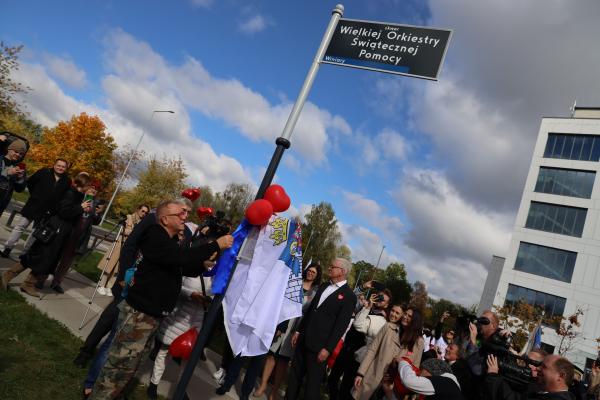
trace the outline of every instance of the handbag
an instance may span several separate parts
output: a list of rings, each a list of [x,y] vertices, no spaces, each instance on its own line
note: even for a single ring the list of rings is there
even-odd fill
[[[50,220],[42,220],[34,230],[31,235],[37,240],[45,244],[52,242],[58,233],[60,229],[55,227],[51,224]]]

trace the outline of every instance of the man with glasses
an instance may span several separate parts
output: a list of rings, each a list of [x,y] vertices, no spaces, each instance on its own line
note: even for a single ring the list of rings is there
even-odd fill
[[[189,209],[173,201],[164,201],[156,209],[156,223],[146,228],[141,234],[139,245],[140,256],[136,271],[125,300],[118,305],[119,315],[116,329],[117,333],[108,351],[108,358],[96,382],[90,398],[97,399],[111,399],[117,396],[135,374],[143,356],[149,352],[153,342],[153,335],[161,320],[173,311],[181,289],[182,276],[199,276],[204,270],[204,261],[217,256],[221,250],[231,247],[233,240],[232,235],[226,235],[198,247],[181,248],[178,243],[179,235],[184,229]]]
[[[320,386],[325,374],[326,366],[326,361],[347,329],[356,303],[356,297],[352,290],[347,283],[347,276],[351,269],[352,265],[348,260],[341,258],[336,258],[327,269],[330,281],[321,285],[303,317],[299,326],[292,338],[292,345],[295,349],[290,377],[286,394],[286,399],[293,400],[297,399],[306,374],[305,394],[304,399],[320,399]]]

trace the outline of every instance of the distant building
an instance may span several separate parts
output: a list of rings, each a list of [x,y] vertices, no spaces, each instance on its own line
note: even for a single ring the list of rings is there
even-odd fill
[[[565,355],[580,368],[588,367],[598,357],[598,344],[595,339],[600,337],[600,178],[600,108],[574,107],[572,118],[543,118],[506,258],[502,264],[500,258],[494,257],[480,305],[489,308],[491,297],[494,305],[512,304],[521,299],[545,310],[545,316],[570,316],[580,307],[584,312],[579,330],[582,334],[574,342],[574,348]],[[546,326],[543,331],[542,341],[546,349],[558,353],[559,337],[551,327]]]

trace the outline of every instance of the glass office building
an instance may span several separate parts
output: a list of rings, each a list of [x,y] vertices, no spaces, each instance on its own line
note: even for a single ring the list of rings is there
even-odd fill
[[[509,248],[504,258],[494,256],[479,307],[479,311],[497,306],[510,305],[522,300],[543,310],[548,318],[543,331],[542,341],[547,349],[555,348],[557,354],[560,339],[551,327],[550,317],[563,316],[567,317],[580,308],[584,311],[580,327],[576,330],[581,333],[566,356],[582,369],[598,356],[596,338],[600,337],[600,183],[595,181],[600,168],[600,108],[575,107],[570,118],[543,118],[540,128]]]

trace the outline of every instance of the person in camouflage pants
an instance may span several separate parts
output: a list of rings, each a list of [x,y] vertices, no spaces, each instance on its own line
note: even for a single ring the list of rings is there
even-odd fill
[[[117,331],[106,362],[92,392],[92,399],[112,399],[119,395],[124,386],[133,378],[141,361],[150,351],[153,341],[154,334],[161,320],[135,310],[125,302],[121,302],[118,307],[120,312]]]
[[[108,351],[108,358],[94,386],[90,399],[103,400],[116,398],[134,376],[145,354],[149,353],[157,327],[164,316],[169,315],[175,307],[181,290],[182,276],[197,276],[205,270],[204,261],[217,257],[221,250],[232,246],[234,238],[230,235],[224,235],[215,240],[196,247],[180,248],[177,235],[184,230],[184,224],[191,208],[176,201],[163,201],[156,209],[157,224],[145,228],[139,246],[141,260],[138,265],[124,301],[118,305],[119,313],[115,337]]]

